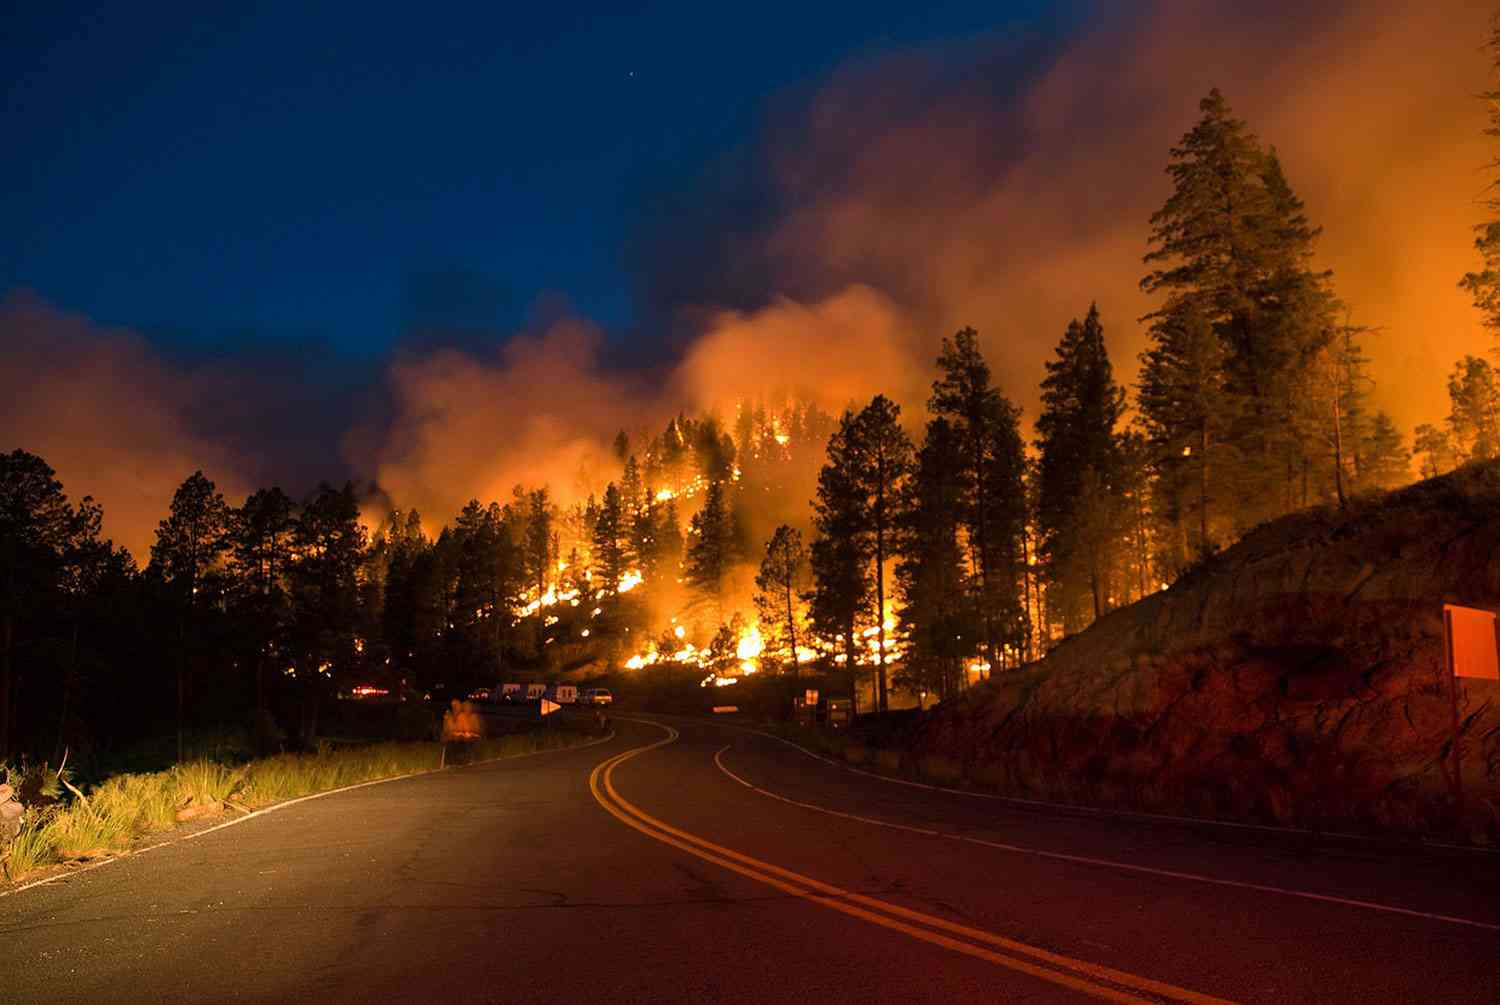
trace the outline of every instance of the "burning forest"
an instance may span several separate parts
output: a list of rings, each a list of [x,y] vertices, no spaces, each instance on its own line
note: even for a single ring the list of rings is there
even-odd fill
[[[4,460],[7,582],[0,750],[77,747],[121,701],[185,724],[235,720],[247,706],[265,728],[315,733],[317,710],[333,694],[462,696],[507,677],[648,682],[674,675],[712,691],[770,677],[852,696],[861,710],[926,705],[1035,660],[1103,616],[1160,591],[1262,523],[1302,509],[1335,506],[1500,454],[1500,381],[1471,320],[1459,351],[1396,384],[1378,311],[1406,316],[1346,251],[1356,227],[1342,214],[1325,228],[1299,192],[1306,177],[1323,207],[1330,182],[1301,122],[1280,109],[1250,120],[1217,87],[1174,105],[1173,120],[1131,119],[1155,153],[1127,158],[1131,178],[1162,177],[1148,207],[1136,190],[1086,242],[1098,279],[1075,274],[1067,304],[1034,321],[1035,298],[1013,297],[1028,330],[1045,332],[1046,348],[1018,365],[1022,347],[986,296],[953,290],[964,274],[983,278],[965,229],[905,286],[893,278],[894,247],[867,239],[872,220],[912,233],[914,220],[870,172],[951,131],[902,108],[874,148],[817,162],[826,124],[858,120],[847,94],[871,82],[859,72],[830,82],[797,134],[808,142],[774,174],[794,212],[746,242],[747,259],[806,263],[817,288],[699,312],[694,335],[661,367],[613,367],[603,331],[570,315],[537,324],[489,356],[450,348],[398,355],[385,373],[386,418],[344,428],[341,441],[356,478],[295,496],[261,478],[237,436],[218,442],[196,431],[208,399],[255,398],[257,385],[203,379],[149,353],[129,334],[96,331],[32,301],[11,301],[1,318],[16,360],[44,377],[69,416],[86,417],[111,370],[137,373],[155,405],[133,410],[114,386],[102,404],[147,427],[139,467],[103,462],[89,438],[55,433],[53,401],[11,378],[0,411],[20,437]],[[959,224],[980,206],[1031,224],[1014,187],[1037,163],[992,163],[978,152],[939,197],[918,200],[928,219]],[[1495,227],[1480,221],[1479,255],[1441,284],[1449,300],[1459,284],[1493,324]],[[1025,92],[1033,126],[1069,103],[1056,82],[1099,44],[1087,36],[1032,78]],[[798,197],[826,171],[845,171],[848,195],[834,201]],[[1002,122],[1012,118],[963,90],[953,107]],[[1149,50],[1172,7],[1128,36]],[[160,513],[150,501],[198,465]],[[1113,133],[1089,142],[1114,151],[1124,140]]]
[[[1494,934],[1500,930],[1500,432],[1500,0],[958,1],[939,4],[422,5],[391,19],[363,5],[257,4],[156,13],[129,5],[22,4],[5,20],[0,255],[0,912],[7,1000],[296,1001],[990,1001],[1247,1002],[1494,1001]]]

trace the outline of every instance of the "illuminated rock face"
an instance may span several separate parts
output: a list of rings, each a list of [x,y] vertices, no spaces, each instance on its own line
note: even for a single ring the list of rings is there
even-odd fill
[[[1347,514],[1321,509],[1270,522],[1163,592],[1108,615],[1025,670],[1002,675],[937,710],[908,738],[915,755],[961,764],[968,777],[1003,789],[1054,798],[1114,802],[1152,809],[1291,824],[1405,830],[1452,827],[1445,758],[1452,727],[1440,614],[1444,600],[1481,606],[1500,605],[1500,462],[1424,482],[1380,500],[1355,502]],[[1470,814],[1468,835],[1500,843],[1500,718],[1500,688],[1490,681],[1466,681],[1464,772]]]

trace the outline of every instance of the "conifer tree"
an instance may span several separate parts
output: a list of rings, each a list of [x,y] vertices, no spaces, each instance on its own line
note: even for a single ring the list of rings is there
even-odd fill
[[[639,466],[636,457],[632,453],[625,463],[620,483],[620,491],[624,513],[627,518],[627,523],[635,518],[644,508],[648,500]]]
[[[267,709],[265,670],[267,655],[285,645],[284,635],[289,617],[287,578],[290,562],[295,510],[292,500],[279,488],[257,490],[234,514],[231,523],[231,548],[235,574],[244,611],[250,616],[248,626],[254,653],[252,659],[256,707],[263,715]]]
[[[817,535],[809,553],[814,585],[808,596],[809,614],[814,632],[833,648],[841,643],[844,649],[842,661],[854,687],[853,696],[857,704],[857,692],[860,632],[869,621],[873,596],[864,498],[856,469],[861,462],[854,412],[846,411],[827,445],[827,461],[819,472],[813,524]]]
[[[1157,511],[1172,528],[1166,559],[1169,570],[1180,569],[1195,552],[1204,553],[1216,547],[1218,517],[1212,475],[1226,452],[1222,440],[1232,417],[1232,404],[1224,389],[1223,346],[1197,303],[1186,299],[1172,310],[1153,319],[1150,335],[1152,347],[1142,354],[1138,398],[1143,428],[1156,455],[1159,474]]]
[[[906,482],[912,466],[912,447],[899,422],[900,407],[883,395],[877,395],[857,416],[853,427],[855,467],[852,472],[861,499],[863,532],[867,535],[874,595],[873,619],[876,627],[876,677],[878,710],[888,711],[888,645],[886,621],[887,582],[886,565],[893,557],[902,514],[901,509]]]
[[[1456,364],[1448,383],[1451,408],[1448,423],[1461,460],[1488,460],[1500,455],[1500,382],[1493,367],[1484,359],[1470,355]]]
[[[529,589],[534,591],[538,602],[546,592],[548,579],[552,576],[557,553],[556,538],[553,529],[554,511],[547,489],[543,488],[525,494],[525,525],[523,539],[523,564]],[[535,645],[538,656],[544,654],[545,609],[539,604],[535,617]]]
[[[684,555],[684,543],[675,498],[669,498],[661,506],[652,524],[657,567],[665,575],[675,578],[677,571],[682,566]]]
[[[973,655],[983,639],[961,542],[961,516],[964,503],[964,484],[960,474],[965,460],[960,443],[949,420],[937,417],[929,422],[911,480],[907,485],[899,549],[901,556],[896,572],[901,637],[905,646],[905,658],[897,677],[900,686],[916,692],[932,692],[945,699],[954,695],[962,684],[962,662]]]
[[[786,525],[779,525],[769,540],[755,581],[756,591],[753,598],[768,655],[780,662],[783,668],[789,664],[796,675],[800,675],[799,641],[802,621],[801,598],[808,557],[800,532]]]
[[[699,600],[713,605],[716,621],[722,621],[725,579],[731,565],[734,530],[721,481],[711,481],[702,508],[692,517],[685,558],[687,584],[697,593]]]
[[[606,489],[594,523],[592,545],[592,567],[595,579],[608,598],[613,599],[618,595],[618,586],[627,569],[628,543],[625,512],[620,491],[614,483],[610,483]]]
[[[1145,261],[1153,268],[1142,281],[1143,291],[1164,295],[1164,304],[1148,317],[1157,322],[1182,313],[1188,305],[1207,323],[1222,346],[1220,395],[1228,400],[1218,414],[1229,421],[1217,433],[1222,448],[1213,467],[1213,480],[1231,531],[1239,531],[1288,507],[1298,474],[1306,469],[1306,436],[1298,436],[1299,379],[1334,339],[1342,306],[1332,293],[1330,272],[1313,270],[1312,255],[1320,231],[1309,222],[1274,150],[1267,152],[1215,89],[1200,104],[1201,120],[1173,150],[1168,172],[1174,182],[1174,193],[1152,219],[1151,247]],[[1209,536],[1200,525],[1200,548]]]
[[[1380,411],[1371,420],[1369,433],[1361,452],[1361,485],[1366,488],[1389,490],[1402,486],[1409,481],[1411,455],[1393,421],[1386,412]]]
[[[654,492],[643,488],[640,506],[627,518],[628,561],[640,568],[649,586],[653,585],[661,566],[661,543],[659,539],[659,528],[662,521],[664,505],[655,498]]]
[[[1092,305],[1083,323],[1073,320],[1057,347],[1057,358],[1046,363],[1048,374],[1042,384],[1042,412],[1037,421],[1039,461],[1038,520],[1042,552],[1066,629],[1075,630],[1087,622],[1077,614],[1077,600],[1086,593],[1092,601],[1092,619],[1101,616],[1105,609],[1120,466],[1115,427],[1124,408],[1124,391],[1114,383],[1097,306]]]
[[[15,651],[27,616],[55,601],[68,551],[85,530],[86,519],[70,504],[52,468],[40,457],[17,448],[0,456],[0,760],[10,753],[14,713]]]
[[[1001,667],[1007,645],[1021,651],[1030,632],[1020,592],[1023,566],[1022,545],[1027,515],[1024,479],[1026,464],[1019,428],[1019,411],[991,383],[989,369],[979,350],[977,331],[967,327],[943,342],[929,406],[932,415],[949,420],[965,461],[959,471],[963,495],[961,511],[976,606],[983,626],[982,645],[990,666]]]
[[[1118,487],[1123,510],[1126,560],[1125,564],[1126,600],[1139,599],[1155,591],[1151,553],[1153,511],[1151,507],[1153,449],[1144,433],[1137,429],[1130,429],[1119,438],[1120,462]]]
[[[1484,265],[1480,270],[1467,273],[1460,282],[1460,287],[1470,293],[1475,306],[1480,312],[1483,324],[1495,334],[1500,336],[1500,180],[1491,181],[1484,204],[1497,218],[1476,224],[1474,245]],[[1500,138],[1500,90],[1489,90],[1479,96],[1486,103],[1489,122],[1484,134],[1493,138]],[[1491,32],[1486,44],[1492,60],[1492,68],[1500,68],[1500,20],[1492,21]],[[1496,158],[1488,165],[1492,172],[1500,169],[1500,158]]]
[[[1457,460],[1451,436],[1447,430],[1428,424],[1421,424],[1416,427],[1413,436],[1413,452],[1419,459],[1419,476],[1424,479],[1435,477],[1452,470],[1456,464]]]
[[[292,635],[297,680],[303,693],[301,733],[305,743],[315,737],[319,697],[333,686],[336,671],[347,670],[356,659],[355,629],[359,591],[358,579],[367,542],[352,484],[347,484],[340,490],[324,484],[301,508],[294,526],[293,546],[298,557],[289,574],[293,618]]]
[[[230,509],[214,484],[197,470],[175,491],[168,517],[158,525],[156,540],[151,547],[151,567],[167,588],[177,624],[176,654],[177,672],[177,754],[180,761],[185,755],[185,715],[190,637],[199,634],[199,613],[213,609],[212,604],[224,582],[221,575],[223,558],[229,544]]]

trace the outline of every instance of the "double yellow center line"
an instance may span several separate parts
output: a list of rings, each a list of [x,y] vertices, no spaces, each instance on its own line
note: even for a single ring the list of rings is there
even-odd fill
[[[1228,1001],[1046,950],[829,884],[727,848],[657,819],[623,798],[613,785],[612,774],[622,764],[639,755],[674,742],[680,733],[668,725],[650,722],[668,733],[663,739],[621,753],[595,766],[590,777],[590,791],[601,806],[623,823],[657,841],[791,895],[872,924],[1098,998],[1123,1003],[1182,1002],[1197,1005],[1229,1005]]]

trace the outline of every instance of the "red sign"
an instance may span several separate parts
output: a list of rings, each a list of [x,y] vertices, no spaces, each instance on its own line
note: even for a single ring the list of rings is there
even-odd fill
[[[1500,680],[1500,647],[1497,643],[1495,611],[1444,604],[1445,643],[1449,668],[1454,676],[1459,677]]]

